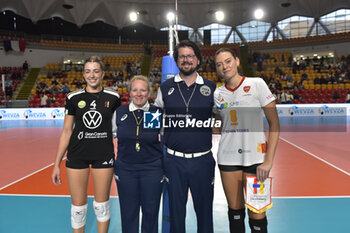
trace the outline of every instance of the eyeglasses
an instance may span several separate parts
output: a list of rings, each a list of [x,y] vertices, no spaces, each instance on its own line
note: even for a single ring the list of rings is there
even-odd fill
[[[187,56],[183,55],[180,55],[178,58],[181,60],[185,60],[185,59],[189,60],[193,60],[196,56],[197,55],[185,55]]]

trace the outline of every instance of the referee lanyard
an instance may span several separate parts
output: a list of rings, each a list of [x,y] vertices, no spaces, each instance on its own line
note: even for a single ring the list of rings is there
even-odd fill
[[[132,112],[134,117],[137,125],[136,132],[136,140],[137,138],[136,142],[135,149],[138,153],[140,151],[140,147],[139,136],[139,127],[143,119],[143,115],[142,118],[138,121],[136,116],[133,110]]]

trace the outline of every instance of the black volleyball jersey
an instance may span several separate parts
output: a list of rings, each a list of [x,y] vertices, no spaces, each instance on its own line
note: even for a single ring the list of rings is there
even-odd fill
[[[69,93],[66,99],[65,114],[75,116],[74,127],[67,150],[67,156],[68,160],[70,157],[79,158],[90,160],[98,159],[102,159],[114,157],[114,151],[112,131],[112,121],[113,115],[116,109],[121,103],[119,94],[116,92],[111,90],[107,90],[103,88],[101,92],[95,93],[88,93],[85,88],[80,90]]]

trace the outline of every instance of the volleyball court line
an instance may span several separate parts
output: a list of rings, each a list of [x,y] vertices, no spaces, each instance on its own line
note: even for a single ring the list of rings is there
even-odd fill
[[[69,195],[52,195],[36,194],[12,194],[0,193],[0,196],[8,196],[23,197],[72,197]],[[90,198],[90,195],[89,196]]]
[[[297,148],[317,159],[338,170],[339,171],[349,176],[350,176],[350,173],[342,169],[327,161],[310,152],[303,148],[293,143],[282,137],[280,137],[280,139]]]
[[[27,175],[13,182],[2,187],[0,187],[0,190],[2,190],[8,187],[21,181],[25,179],[31,177],[29,176],[35,175],[35,174],[40,172],[48,168],[54,164],[55,163],[52,163],[42,168]]]

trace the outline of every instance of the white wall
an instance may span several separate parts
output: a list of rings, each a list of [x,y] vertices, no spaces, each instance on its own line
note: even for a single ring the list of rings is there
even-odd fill
[[[96,52],[76,51],[56,50],[40,49],[36,49],[26,48],[25,52],[15,52],[11,51],[6,53],[4,49],[0,49],[0,67],[7,66],[21,66],[26,59],[30,66],[31,67],[44,67],[48,63],[55,63],[60,61],[62,62],[64,57],[67,58],[84,58],[86,59],[92,55],[96,55],[101,57],[107,55],[128,55],[133,53],[110,52],[112,53],[104,52]]]

